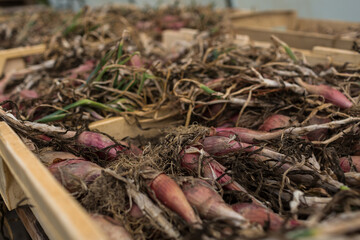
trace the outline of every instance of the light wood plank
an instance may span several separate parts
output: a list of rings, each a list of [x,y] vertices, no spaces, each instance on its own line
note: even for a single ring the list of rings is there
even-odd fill
[[[121,117],[115,117],[107,119],[101,120],[90,124],[89,127],[92,130],[97,130],[108,134],[113,137],[117,140],[120,140],[126,137],[134,138],[138,136],[151,137],[158,135],[160,132],[160,128],[173,126],[181,124],[181,122],[171,119],[164,120],[151,123],[141,123],[142,129],[135,124],[131,124],[127,122],[125,118]]]
[[[3,73],[5,64],[8,59],[23,57],[36,54],[40,54],[44,53],[46,49],[46,45],[44,44],[39,44],[39,45],[23,47],[13,48],[12,49],[0,50],[0,75],[4,74]]]
[[[235,33],[247,35],[253,40],[258,41],[270,41],[270,36],[275,35],[285,42],[291,47],[303,49],[311,49],[315,46],[320,46],[336,48],[342,49],[346,49],[350,50],[352,47],[354,39],[350,38],[338,38],[334,36],[323,34],[302,32],[290,31],[282,31],[265,28],[255,27],[238,27],[235,29]]]
[[[107,239],[104,235],[92,221],[85,211],[56,180],[31,151],[23,144],[21,140],[11,128],[4,122],[0,122],[0,150],[4,160],[9,168],[14,177],[19,184],[34,207],[33,211],[39,221],[50,239],[77,239],[81,240],[98,239]]]
[[[0,194],[8,209],[10,211],[14,209],[18,206],[18,203],[26,198],[24,192],[16,181],[6,164],[1,156],[0,163]],[[23,202],[24,204],[27,202]]]
[[[242,12],[238,13],[231,13],[229,17],[230,23],[235,27],[250,26],[254,26],[270,28],[275,28],[282,27],[285,29],[294,28],[295,23],[297,15],[296,11],[290,10],[272,10],[268,11],[250,12],[246,13]]]
[[[297,18],[293,29],[290,30],[292,30],[310,32],[319,32],[319,31],[331,33],[332,34],[337,33],[341,33],[354,31],[360,29],[360,23],[356,22],[350,22],[331,20],[309,19],[301,18]]]
[[[169,50],[173,49],[179,42],[190,42],[196,38],[194,37],[198,34],[198,30],[185,28],[183,28],[179,30],[167,30],[163,31],[162,38],[162,43],[165,48]]]
[[[24,69],[25,67],[25,61],[21,58],[14,58],[12,59],[7,59],[5,63],[4,70],[3,69],[4,74],[19,70]]]
[[[39,223],[29,207],[28,206],[24,206],[16,209],[16,212],[27,231],[30,236],[32,240],[48,240],[48,238],[46,234]]]
[[[356,65],[360,65],[360,53],[354,51],[348,50],[338,49],[319,46],[315,46],[313,49],[313,53],[319,55],[329,57],[335,62],[342,63],[348,62]]]

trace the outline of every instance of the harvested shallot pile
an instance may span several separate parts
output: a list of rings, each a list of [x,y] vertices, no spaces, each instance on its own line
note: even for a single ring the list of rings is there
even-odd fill
[[[53,38],[44,57],[34,60],[36,65],[3,78],[1,118],[15,130],[55,177],[114,239],[354,239],[360,235],[360,157],[359,116],[360,68],[349,63],[342,66],[328,65],[309,66],[304,57],[274,35],[272,47],[266,48],[236,44],[232,32],[225,27],[199,32],[191,42],[182,43],[169,50],[159,42],[160,35],[143,32],[147,36],[146,40],[128,29],[113,37],[110,31],[98,27],[91,33],[74,33],[73,37],[60,36]],[[89,123],[118,115],[135,121],[137,127],[142,127],[140,121],[157,122],[160,110],[166,114],[160,120],[168,119],[170,125],[162,127],[155,136],[143,136],[121,139],[117,136],[90,130]],[[137,16],[138,27],[146,30],[156,23],[146,18],[151,12]],[[97,44],[85,41],[93,33],[111,39]]]

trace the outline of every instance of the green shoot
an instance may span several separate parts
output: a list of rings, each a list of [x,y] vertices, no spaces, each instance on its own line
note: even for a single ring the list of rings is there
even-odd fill
[[[139,96],[142,91],[144,84],[145,79],[146,81],[146,77],[145,72],[142,76],[139,86],[138,91],[137,89],[137,93]]]
[[[105,55],[100,61],[96,68],[92,71],[88,78],[87,77],[86,84],[92,83],[91,82],[91,81],[93,78],[103,67],[109,60],[113,55],[114,53],[115,52],[111,50],[109,51],[105,54]]]
[[[152,75],[145,73],[143,73],[142,78],[140,82],[139,87],[137,92],[138,96],[142,91],[144,84],[145,80],[148,79],[156,79],[156,77]]]
[[[211,89],[205,85],[203,84],[198,84],[199,87],[205,92],[211,95],[217,94],[216,97],[218,99],[222,98],[220,97],[222,96],[219,96],[219,93]]]
[[[79,25],[78,20],[81,16],[83,12],[81,9],[73,18],[69,26],[66,27],[63,33],[64,36],[66,36],[75,30],[78,26]]]
[[[119,63],[119,60],[123,54],[123,38],[119,44],[117,54],[117,59],[118,59],[117,63]]]
[[[135,52],[133,53],[128,57],[124,59],[124,60],[119,62],[118,64],[120,65],[124,65],[126,63],[130,60],[131,60],[131,59],[134,55],[138,55],[139,53],[140,52]]]
[[[281,40],[277,37],[273,35],[272,34],[271,38],[276,44],[281,46],[283,47],[285,51],[291,59],[295,62],[299,61],[298,60],[297,58],[290,47],[289,48],[288,44]]]
[[[121,107],[124,111],[129,112],[135,111],[134,110],[134,105],[133,107],[127,98],[120,98],[115,100],[110,103],[111,105],[114,104],[115,104]]]
[[[121,90],[124,91],[130,90],[138,81],[137,77],[137,73],[135,73],[135,75],[134,80],[129,81]]]
[[[294,240],[296,239],[307,238],[311,237],[316,236],[317,232],[316,229],[299,229],[301,230],[296,230],[289,232],[286,234],[287,238]]]
[[[116,68],[118,67],[114,67],[108,68],[110,67],[105,67],[96,78],[94,81],[96,82],[100,81],[103,76],[107,71],[109,69]],[[136,53],[137,55],[137,52],[132,54],[124,60],[117,63],[120,65],[123,65],[131,59],[131,57],[135,55]],[[119,51],[118,49],[118,53],[119,55]],[[116,77],[115,79],[117,79]]]
[[[290,47],[286,45],[285,45],[282,47],[286,50],[285,51],[291,59],[295,62],[297,62],[297,58]]]
[[[117,61],[115,62],[119,63],[120,61],[120,59],[123,54],[123,39],[122,39],[119,44],[117,54]],[[115,79],[114,77],[113,87],[116,88],[116,82],[119,76],[119,71],[117,71],[116,74]]]
[[[127,80],[125,77],[122,77],[121,81],[115,86],[117,89],[121,89],[121,88],[123,85],[123,83],[124,85]],[[115,81],[117,80],[116,78]]]
[[[218,58],[221,53],[216,49],[215,48],[212,52],[213,58],[215,60],[219,59]]]
[[[107,71],[107,70],[112,69],[117,67],[105,67],[96,78],[94,81],[94,82],[98,82],[101,81],[101,80],[103,76]]]
[[[73,108],[80,106],[88,106],[104,110],[107,111],[118,112],[120,111],[116,109],[108,106],[104,104],[87,99],[83,99],[71,104],[70,104],[63,108],[63,110],[59,110],[53,113],[35,121],[35,122],[39,122],[42,123],[54,121],[59,120],[63,118],[67,115],[65,112],[70,109]]]
[[[217,92],[211,89],[205,85],[203,84],[199,84],[199,86],[202,90],[211,95],[212,94]]]

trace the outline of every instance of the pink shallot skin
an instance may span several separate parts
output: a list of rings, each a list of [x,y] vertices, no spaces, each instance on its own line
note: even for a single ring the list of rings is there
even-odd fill
[[[75,68],[69,70],[64,73],[67,74],[71,74],[67,77],[72,78],[78,78],[79,75],[83,74],[85,79],[89,76],[89,72],[93,70],[95,66],[95,62],[93,60],[89,60],[87,61]]]
[[[263,206],[265,205],[250,194],[248,194],[247,190],[238,183],[232,179],[233,178],[226,173],[226,168],[209,155],[209,154],[202,150],[203,154],[202,159],[200,157],[200,153],[192,150],[197,148],[200,152],[200,150],[197,145],[197,147],[188,147],[180,152],[181,160],[181,166],[190,171],[197,174],[199,171],[199,165],[201,166],[200,172],[202,176],[209,179],[209,182],[216,181],[220,184],[225,188],[229,190],[242,192],[247,194],[250,198],[254,204],[257,204]],[[201,160],[201,165],[199,162]]]
[[[258,150],[260,148],[247,143],[243,143],[223,136],[209,136],[211,137],[206,137],[202,140],[202,144],[205,151],[206,152],[212,155],[216,156],[220,156],[225,155],[231,153],[235,153],[240,151],[251,152]]]
[[[200,179],[193,179],[192,181],[186,182],[182,184],[182,189],[187,199],[194,208],[205,218],[209,219],[220,218],[225,219],[234,220],[240,223],[244,226],[248,226],[248,221],[242,215],[235,212],[229,205],[225,203],[221,196],[212,188],[212,186],[205,181]]]
[[[47,166],[51,165],[55,163],[67,160],[85,160],[84,158],[75,156],[75,155],[68,152],[52,151],[48,151],[38,154],[38,155],[41,161]]]
[[[81,187],[81,181],[83,181],[87,184],[91,183],[97,178],[101,175],[102,168],[96,164],[85,160],[79,159],[73,160],[67,160],[55,163],[49,166],[48,168],[52,174],[68,191],[72,193],[78,191]]]
[[[188,224],[192,225],[197,224],[201,224],[201,220],[196,214],[179,186],[174,180],[165,174],[162,173],[157,176],[151,181],[149,185],[155,194],[156,198],[167,207],[175,212],[183,218]]]
[[[325,140],[326,137],[329,131],[328,129],[320,129],[316,130],[310,132],[305,136],[311,141],[320,141]],[[330,122],[330,119],[326,118],[321,118],[317,116],[314,116],[309,120],[308,125],[322,124]]]
[[[223,136],[213,136],[204,138],[202,142],[204,150],[213,156],[224,156],[230,153],[253,152],[260,149],[260,147],[245,143],[242,143]],[[279,171],[283,173],[293,165],[286,163],[282,164],[281,162],[275,161],[268,161],[268,158],[257,154],[253,154],[256,160],[254,161],[266,161],[271,167],[275,167],[280,166]],[[312,182],[312,175],[299,175],[295,174],[290,176],[291,180],[303,182],[301,180],[309,182]]]
[[[218,125],[218,127],[223,128],[229,128],[234,127],[234,124],[229,122],[224,122],[226,123],[220,123],[222,124]]]
[[[284,219],[282,217],[275,213],[265,208],[255,204],[249,203],[237,203],[232,205],[232,208],[237,212],[244,216],[245,218],[249,219],[249,221],[253,223],[257,223],[264,227],[268,224],[269,224],[269,230],[270,230],[274,231],[279,230],[283,227],[284,223]],[[288,227],[292,228],[300,225],[299,221],[294,220],[290,220],[288,224]]]
[[[98,214],[92,214],[91,217],[96,224],[107,236],[109,240],[133,240],[133,238],[128,231],[124,228],[122,224],[114,219],[107,216],[102,215]]]
[[[243,143],[255,143],[255,140],[260,138],[264,140],[268,139],[272,139],[278,131],[273,131],[269,132],[265,131],[255,130],[239,127],[228,127],[225,124],[224,127],[211,128],[209,136],[220,136],[229,137],[236,136],[237,140]],[[323,140],[326,136],[328,132],[328,129],[318,129],[320,130],[315,130],[309,133],[305,136],[300,137],[303,138],[308,139],[311,141],[316,141]],[[309,122],[310,125],[327,123],[331,121],[325,118],[321,118],[314,116]],[[269,129],[272,127],[262,127],[262,129]]]
[[[39,98],[39,97],[38,93],[34,90],[28,90],[25,89],[21,90],[19,94],[22,99],[30,100],[31,99],[35,99]]]
[[[350,162],[349,161],[348,157],[344,157],[340,158],[340,166],[344,173],[352,171],[351,170]],[[360,156],[350,156],[352,161],[352,163],[354,167],[357,172],[360,172]]]
[[[140,56],[136,54],[132,56],[130,60],[130,65],[135,67],[138,68],[144,67],[144,64]]]
[[[144,216],[144,215],[140,208],[134,203],[133,204],[129,212],[130,215],[135,218],[140,218]]]
[[[17,93],[17,92],[13,94],[0,94],[0,103],[9,100],[13,100],[11,101],[17,102],[18,99],[23,100],[30,100],[39,98],[39,96],[37,92],[33,90],[28,90],[24,89]],[[11,110],[12,105],[10,103],[6,103],[0,106],[6,110]],[[19,105],[19,109],[21,110],[25,108],[24,107],[23,105]]]
[[[260,131],[263,131],[268,132],[274,129],[289,127],[291,123],[291,118],[287,116],[279,114],[275,114],[268,117],[259,128]]]
[[[238,139],[240,141],[244,143],[254,143],[254,140],[257,136],[267,134],[271,134],[266,132],[262,131],[253,130],[245,128],[239,127],[234,127],[230,128],[224,127],[219,127],[217,128],[212,128],[210,134],[210,136],[214,136],[214,135],[218,136],[231,137],[235,135]]]
[[[77,142],[88,147],[95,148],[93,149],[99,150],[97,154],[102,158],[108,160],[115,160],[118,154],[123,154],[130,155],[132,154],[138,156],[142,154],[142,151],[134,145],[129,145],[125,142],[119,140],[119,145],[114,146],[115,142],[105,135],[95,132],[85,131],[80,134],[77,139]]]
[[[44,134],[39,134],[41,135],[38,135],[35,137],[44,141],[49,142],[53,139]]]
[[[349,108],[353,106],[353,103],[342,93],[336,89],[330,86],[322,84],[320,85],[312,85],[305,82],[301,81],[301,84],[309,93],[318,95],[323,96],[326,101],[331,103],[341,108],[345,109]]]
[[[201,171],[203,176],[213,181],[217,180],[221,184],[227,184],[223,186],[230,190],[245,192],[248,192],[237,183],[232,181],[231,177],[225,173],[226,168],[206,153],[202,162],[201,167],[202,167]],[[200,153],[187,153],[183,150],[180,154],[181,158],[181,166],[187,169],[196,173],[198,172]]]

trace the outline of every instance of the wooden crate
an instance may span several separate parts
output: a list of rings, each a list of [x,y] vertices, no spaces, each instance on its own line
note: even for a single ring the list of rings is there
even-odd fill
[[[40,161],[25,145],[12,129],[4,122],[0,122],[0,192],[9,210],[16,208],[20,202],[30,204],[35,207],[31,209],[50,239],[106,239],[103,233],[94,224],[87,213],[53,177]],[[174,107],[172,112],[165,112],[168,107],[151,113],[136,123],[122,117],[116,117],[95,122],[90,125],[90,129],[95,129],[107,133],[119,140],[125,137],[134,137],[138,135],[153,136],[158,133],[158,129],[164,126],[181,124],[172,118],[179,113]],[[349,62],[356,65],[360,65],[360,54],[347,50],[315,46],[311,50],[301,49],[293,49],[304,55],[311,64],[326,63],[342,64]],[[0,51],[0,72],[2,73],[11,62],[28,55],[44,53],[46,45],[38,45],[31,47],[19,48]],[[164,45],[169,46],[173,39],[189,42],[196,38],[198,31],[190,29],[183,29],[177,32],[170,30],[164,32]],[[255,40],[247,35],[239,35],[234,42],[240,46],[251,44],[261,47],[269,47],[270,43]],[[289,17],[294,18],[293,14],[287,13],[271,22],[278,25],[282,23],[284,18]],[[323,43],[317,41],[315,45]],[[137,124],[142,125],[140,129]]]
[[[2,176],[0,192],[8,208],[11,209],[15,208],[19,203],[25,199],[33,206],[31,209],[50,239],[81,239],[85,240],[94,239],[107,239],[101,231],[90,218],[85,211],[57,181],[40,161],[25,145],[13,130],[4,122],[0,122],[0,137],[1,175]]]
[[[46,49],[46,45],[44,44],[40,44],[38,45],[25,47],[21,47],[3,50],[0,50],[0,76],[3,74],[6,69],[19,70],[17,66],[24,66],[22,58],[31,55],[39,54],[43,54],[44,53]],[[10,66],[8,65],[14,65],[14,62],[16,62],[16,67]],[[19,63],[20,60],[20,65]]]
[[[351,50],[354,41],[360,42],[357,38],[342,36],[335,34],[331,34],[312,32],[322,26],[333,27],[333,31],[339,31],[343,29],[356,29],[360,30],[360,23],[343,22],[322,20],[317,20],[297,18],[295,13],[292,11],[284,10],[282,11],[269,11],[244,13],[236,14],[237,13],[230,14],[227,20],[238,34],[247,35],[252,39],[258,41],[270,41],[270,36],[275,35],[293,47],[301,49],[312,49],[316,46],[320,46],[340,49]]]
[[[228,21],[233,25],[237,27],[256,26],[266,28],[293,29],[295,26],[297,16],[297,12],[293,10],[274,10],[272,11],[267,11],[255,12],[251,11],[247,12],[240,11],[236,11],[230,14]]]
[[[32,206],[31,210],[39,222],[50,239],[87,239],[107,239],[105,235],[94,224],[87,213],[77,202],[57,181],[43,165],[40,161],[26,146],[13,130],[4,122],[0,122],[0,193],[6,205],[9,210],[17,209],[19,204],[29,204]],[[93,130],[98,130],[107,133],[118,140],[128,137],[134,137],[138,135],[143,135],[149,137],[156,135],[161,127],[175,125],[179,123],[171,117],[178,115],[178,111],[174,107],[172,111],[168,111],[169,105],[145,114],[136,121],[132,118],[116,117],[106,119],[92,123],[89,127]],[[23,47],[5,50],[0,51],[0,74],[20,70],[25,65],[22,61],[23,57],[35,54],[42,54],[46,49],[44,44],[28,47]],[[23,224],[30,224],[28,230],[37,226],[31,223],[34,219],[27,219],[31,214],[22,212],[24,216],[21,217],[27,221]],[[34,236],[41,238],[41,236],[36,234],[37,229],[32,229]]]
[[[327,64],[342,65],[345,63],[349,63],[356,66],[360,65],[360,54],[354,51],[335,48],[324,47],[320,44],[323,42],[318,42],[311,50],[298,48],[293,47],[292,49],[297,52],[303,55],[308,64],[312,65],[321,64]],[[191,31],[187,30],[185,31],[180,29],[179,31],[171,30],[167,30],[163,32],[163,44],[169,51],[173,51],[173,47],[176,42],[189,42],[196,38],[196,35],[199,33],[195,30]],[[237,34],[235,38],[233,43],[239,46],[244,46],[250,44],[257,47],[267,48],[271,46],[271,43],[267,41],[259,41],[255,39],[248,35]],[[260,32],[263,34],[265,32]]]
[[[337,21],[333,20],[308,19],[304,18],[297,18],[295,22],[290,29],[291,30],[306,32],[315,32],[333,34],[342,34],[346,32],[350,32],[356,30],[360,30],[360,23],[356,22]]]
[[[5,122],[0,122],[0,193],[9,210],[16,209],[19,203],[33,205],[32,211],[50,239],[82,239],[86,240],[95,239],[107,239],[101,231],[94,224],[87,213],[77,202],[57,181],[43,165],[39,159],[31,152],[17,135]],[[143,129],[139,128],[137,124],[132,124],[122,117],[116,117],[95,122],[90,125],[90,129],[95,129],[105,132],[119,140],[128,137],[134,137],[138,135],[142,135],[146,137],[152,137],[159,133],[159,129],[165,126],[176,125],[180,123],[170,117],[179,113],[175,110],[171,113],[160,110],[157,112],[152,113],[155,120],[144,120],[138,121]],[[24,199],[28,199],[27,201],[23,202]]]

